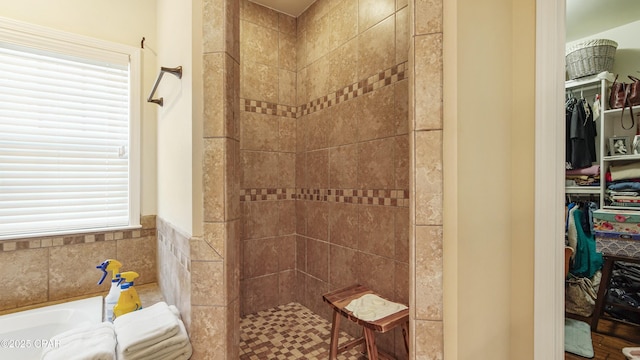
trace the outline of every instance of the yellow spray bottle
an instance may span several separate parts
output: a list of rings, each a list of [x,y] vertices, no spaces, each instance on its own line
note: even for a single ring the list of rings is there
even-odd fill
[[[103,274],[97,285],[102,284],[110,270],[112,274],[111,286],[108,294],[104,299],[103,317],[105,321],[113,321],[113,309],[119,298],[120,294],[120,280],[117,276],[122,266],[120,262],[114,259],[107,259],[102,263],[95,267],[103,271]]]
[[[131,271],[126,271],[116,275],[122,280],[120,287],[121,288],[120,295],[117,303],[114,307],[114,319],[127,313],[138,310],[142,308],[141,302],[135,289],[133,280],[139,276],[138,273]]]

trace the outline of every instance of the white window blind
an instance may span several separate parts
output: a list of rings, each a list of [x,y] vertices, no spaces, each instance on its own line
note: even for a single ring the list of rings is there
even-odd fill
[[[95,60],[96,56],[86,58],[8,43],[0,41],[0,238],[28,236],[127,227],[132,225],[130,182],[130,99],[131,79],[128,62]]]

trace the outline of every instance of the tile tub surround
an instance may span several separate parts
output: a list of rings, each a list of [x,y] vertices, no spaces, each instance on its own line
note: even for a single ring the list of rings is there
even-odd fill
[[[17,276],[9,276],[0,285],[0,310],[4,310],[102,292],[108,292],[110,284],[106,281],[98,287],[97,283],[102,273],[94,267],[109,258],[115,258],[123,263],[123,270],[132,270],[141,274],[135,284],[153,283],[157,281],[156,258],[156,238],[155,215],[141,217],[142,228],[138,230],[116,231],[14,240],[7,240],[0,242],[0,271],[4,274],[21,274]]]

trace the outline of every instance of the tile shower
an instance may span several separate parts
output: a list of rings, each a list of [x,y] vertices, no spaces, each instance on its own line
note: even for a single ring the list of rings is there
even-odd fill
[[[297,19],[242,0],[240,11],[240,138],[242,231],[241,236],[241,316],[296,302],[327,319],[331,318],[328,306],[322,303],[322,293],[357,282],[368,285],[387,298],[409,304],[409,166],[407,57],[408,53],[408,6],[384,0],[373,6],[358,6],[358,1],[331,1],[319,0]],[[386,334],[379,339],[382,347],[405,358],[400,332]],[[355,336],[358,329],[346,327]]]

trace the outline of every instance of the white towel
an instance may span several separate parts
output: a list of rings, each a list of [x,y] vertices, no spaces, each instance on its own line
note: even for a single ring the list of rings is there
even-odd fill
[[[391,302],[373,294],[365,294],[359,298],[352,300],[345,308],[353,313],[353,315],[360,319],[367,321],[374,321],[385,317],[405,309],[407,309],[407,306],[397,303]]]
[[[178,319],[165,302],[160,302],[148,307],[122,315],[114,320],[114,326],[117,337],[118,346],[123,354],[129,354],[156,344],[177,334],[180,330]]]
[[[59,346],[46,347],[43,351],[41,360],[116,360],[116,338],[113,325],[109,321],[97,324],[91,324],[78,327],[59,334],[50,339],[50,344],[59,344]]]
[[[183,354],[188,354],[187,359],[191,354],[192,348],[185,328],[182,321],[178,320],[180,330],[177,334],[156,344],[132,352],[124,353],[118,345],[118,360],[158,360],[166,358],[169,359],[177,359]]]

